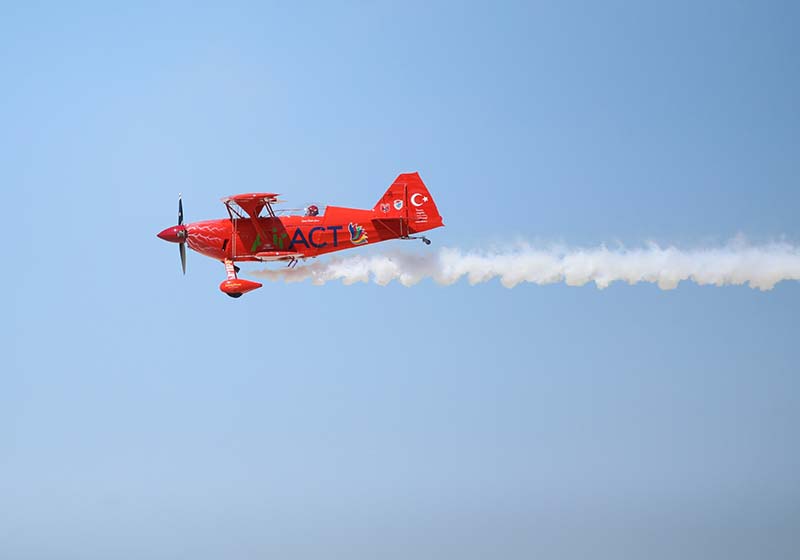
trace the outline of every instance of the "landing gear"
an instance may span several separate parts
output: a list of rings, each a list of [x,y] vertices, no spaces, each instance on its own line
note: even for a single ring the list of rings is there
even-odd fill
[[[405,236],[400,238],[406,240],[416,239],[420,239],[424,244],[429,245],[431,244],[431,242],[427,237],[423,236]]]
[[[220,290],[231,298],[240,298],[243,294],[258,288],[262,287],[262,284],[244,279],[240,279],[236,276],[239,271],[239,267],[234,264],[232,260],[226,259],[224,262],[227,275],[227,279],[220,284]]]

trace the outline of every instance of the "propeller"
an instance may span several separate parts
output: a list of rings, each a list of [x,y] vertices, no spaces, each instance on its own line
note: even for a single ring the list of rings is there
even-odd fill
[[[185,276],[186,270],[186,254],[185,243],[181,243],[179,244],[179,248],[182,270],[182,271]]]
[[[185,276],[186,270],[186,251],[185,247],[186,231],[185,229],[181,230],[183,241],[179,243],[179,250],[181,262],[182,272]],[[179,193],[178,214],[178,226],[183,226],[183,216],[182,197],[182,193]]]
[[[181,267],[184,275],[186,271],[186,249],[185,244],[187,240],[188,234],[187,228],[183,224],[183,210],[181,193],[179,194],[178,213],[178,225],[167,228],[156,236],[163,240],[179,244],[179,251],[181,262]]]

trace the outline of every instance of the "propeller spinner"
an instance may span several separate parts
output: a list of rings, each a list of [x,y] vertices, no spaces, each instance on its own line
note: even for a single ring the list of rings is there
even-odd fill
[[[180,244],[179,245],[179,251],[183,275],[186,271],[186,253],[185,244],[188,234],[186,227],[183,224],[183,211],[181,195],[179,193],[178,214],[178,225],[167,228],[156,235],[163,240]]]

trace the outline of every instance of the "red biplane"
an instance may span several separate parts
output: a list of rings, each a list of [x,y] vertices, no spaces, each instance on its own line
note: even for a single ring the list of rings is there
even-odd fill
[[[333,252],[393,239],[420,239],[427,245],[431,240],[417,234],[443,225],[443,221],[428,190],[417,173],[400,174],[372,210],[328,206],[322,213],[316,205],[307,206],[303,215],[278,215],[272,206],[280,202],[275,193],[253,193],[234,195],[222,199],[230,218],[183,224],[182,202],[179,196],[178,225],[166,229],[156,235],[161,239],[179,244],[182,271],[186,270],[186,246],[199,253],[224,263],[228,278],[220,284],[220,290],[234,298],[261,287],[260,283],[238,278],[239,269],[234,263],[244,261],[274,262],[281,261],[293,267],[301,260]]]

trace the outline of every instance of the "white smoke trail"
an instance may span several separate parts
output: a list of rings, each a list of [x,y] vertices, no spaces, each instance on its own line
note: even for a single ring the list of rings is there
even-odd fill
[[[339,279],[346,285],[371,281],[384,286],[394,280],[411,287],[427,277],[440,284],[450,285],[465,277],[472,286],[497,278],[504,287],[512,288],[521,283],[548,284],[563,282],[571,286],[581,286],[592,281],[601,290],[617,280],[633,284],[644,282],[654,283],[664,290],[675,289],[682,280],[689,280],[701,285],[746,285],[763,291],[772,289],[776,283],[786,280],[800,280],[800,247],[781,242],[755,246],[735,239],[726,245],[714,248],[682,250],[671,246],[663,248],[656,244],[634,249],[609,249],[604,246],[590,249],[539,249],[527,246],[508,251],[491,252],[471,251],[445,248],[436,253],[418,255],[398,252],[367,256],[336,257],[291,269],[263,270],[252,274],[274,281],[298,282],[310,279],[313,284],[320,285]]]

